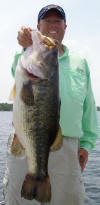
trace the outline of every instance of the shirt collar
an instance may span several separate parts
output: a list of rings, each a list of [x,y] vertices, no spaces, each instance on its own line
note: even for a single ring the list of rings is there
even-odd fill
[[[57,58],[60,60],[61,60],[66,57],[68,56],[69,50],[63,43],[62,45],[64,52],[65,53],[61,56]]]

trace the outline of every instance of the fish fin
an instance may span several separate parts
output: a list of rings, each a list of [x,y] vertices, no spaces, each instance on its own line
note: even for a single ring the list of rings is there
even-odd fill
[[[9,98],[9,100],[14,101],[16,97],[16,85],[15,83],[11,91]]]
[[[63,139],[60,125],[59,124],[59,128],[55,139],[53,143],[50,148],[50,151],[55,151],[61,148],[63,141]]]
[[[27,174],[23,184],[22,187],[21,193],[21,197],[25,197],[23,198],[30,200],[35,199],[40,202],[49,202],[51,199],[51,188],[49,176],[47,176],[41,179],[41,178],[35,176],[35,177],[31,174]]]
[[[17,136],[16,135],[15,133],[13,139],[13,140],[11,144],[10,150],[13,155],[17,157],[21,157],[25,155],[25,150],[21,143],[19,141]]]
[[[20,93],[20,96],[22,100],[26,105],[30,106],[34,105],[34,96],[32,88],[32,84],[30,80],[29,81],[24,84],[24,82]]]

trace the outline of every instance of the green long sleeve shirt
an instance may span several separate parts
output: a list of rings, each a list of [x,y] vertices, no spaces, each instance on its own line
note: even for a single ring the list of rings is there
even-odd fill
[[[59,64],[59,79],[60,95],[61,99],[60,118],[60,123],[62,131],[63,136],[76,137],[80,138],[80,147],[83,148],[89,152],[90,150],[94,148],[95,143],[98,136],[98,129],[97,112],[95,104],[92,90],[91,85],[90,74],[88,65],[86,60],[76,55],[71,55],[69,52],[67,47],[63,45],[64,53],[61,57],[58,58]],[[19,57],[22,53],[16,53],[13,64],[11,69],[13,77],[15,75],[15,71],[16,67]]]

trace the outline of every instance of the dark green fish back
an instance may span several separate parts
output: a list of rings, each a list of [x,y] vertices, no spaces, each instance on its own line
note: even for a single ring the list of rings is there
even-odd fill
[[[48,80],[39,80],[41,79],[34,80],[30,79],[27,83],[23,85],[21,92],[21,97],[24,103],[25,103],[26,109],[28,109],[30,114],[32,107],[32,111],[31,118],[28,117],[28,111],[27,113],[26,120],[31,126],[30,130],[33,134],[34,140],[36,145],[36,149],[37,167],[36,176],[40,177],[41,178],[47,175],[48,158],[50,146],[53,142],[56,136],[59,124],[59,111],[60,103],[59,99],[58,74],[58,68],[55,68],[56,71],[52,77]],[[32,126],[31,124],[32,120],[34,122]]]

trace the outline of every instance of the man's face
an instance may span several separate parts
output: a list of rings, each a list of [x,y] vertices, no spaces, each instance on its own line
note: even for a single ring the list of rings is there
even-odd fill
[[[54,38],[54,39],[59,40],[57,41],[61,44],[62,41],[64,36],[65,31],[67,26],[63,19],[62,19],[60,14],[58,12],[51,10],[52,11],[48,11],[48,12],[45,16],[43,20],[42,18],[37,26],[38,29],[43,35]]]

